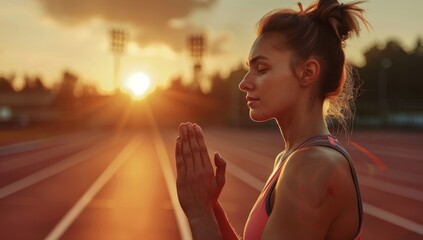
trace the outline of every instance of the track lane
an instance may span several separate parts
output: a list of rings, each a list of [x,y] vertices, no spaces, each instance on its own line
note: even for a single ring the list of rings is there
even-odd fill
[[[162,129],[160,134],[164,143],[154,142],[152,131],[142,131],[143,137],[147,139],[110,179],[64,233],[62,239],[140,239],[182,239],[178,227],[179,221],[175,217],[175,207],[170,197],[163,170],[158,162],[163,156],[157,148],[159,143],[166,152],[169,163],[174,175],[175,171],[173,161],[174,147],[177,131]],[[382,169],[374,164],[360,151],[346,144],[355,163],[359,176],[362,180],[361,187],[365,211],[363,239],[411,240],[423,238],[418,229],[423,223],[419,213],[423,210],[419,198],[407,197],[407,188],[420,192],[423,180],[417,169],[421,161],[415,157],[400,159],[389,151],[382,152],[386,137],[381,133],[359,133],[353,135],[351,139],[372,150],[387,163],[388,168]],[[95,157],[79,163],[63,171],[0,200],[0,239],[42,239],[42,233],[46,236],[104,171],[118,154],[127,144],[133,132],[114,137],[112,146],[103,148]],[[263,184],[272,169],[274,157],[280,150],[281,140],[277,133],[269,131],[212,129],[205,129],[206,140],[209,145],[211,156],[217,149],[229,163],[226,185],[222,193],[220,200],[237,232],[241,234],[249,212],[259,193],[260,183]],[[423,134],[399,134],[403,141],[397,141],[398,137],[397,133],[388,133],[386,139],[386,147],[414,156],[421,150],[413,148],[415,141],[423,139]],[[405,188],[406,194],[395,194],[386,189],[400,189]],[[257,180],[252,180],[248,177],[239,177],[242,170]],[[41,151],[48,152],[48,148],[36,148],[26,153]],[[22,153],[17,153],[7,156],[7,160]],[[161,223],[152,225],[153,221]],[[88,137],[93,133],[86,133]],[[259,183],[250,184],[255,181]]]
[[[369,213],[365,213],[363,238],[368,239],[406,239],[398,236],[407,236],[407,239],[421,239],[422,235],[418,229],[422,227],[423,219],[419,216],[422,209],[420,199],[420,186],[415,190],[415,185],[402,182],[395,178],[386,180],[387,176],[381,177],[377,174],[386,171],[374,166],[372,172],[368,172],[369,159],[364,159],[361,153],[350,149],[353,158],[361,171],[358,171],[359,177],[363,175],[363,183],[361,187],[364,205],[369,208]],[[274,139],[275,135],[269,132],[259,134],[260,138],[267,139],[263,141],[253,134],[249,137],[245,134],[233,135],[234,132],[216,131],[211,134],[216,139],[209,145],[213,145],[218,149],[227,149],[235,143],[236,148],[240,148],[251,149],[252,145],[256,149],[266,149],[267,154],[268,153],[278,148],[278,143],[273,143],[268,139]],[[246,160],[248,156],[244,156],[239,159],[230,161],[236,162],[243,168],[264,182],[263,174],[255,168],[251,168]],[[419,166],[420,162],[416,157],[407,160],[406,166],[401,167],[400,174],[404,176],[408,173],[413,174],[413,166]],[[383,155],[390,164],[388,170],[393,174],[397,169],[391,165],[397,164],[398,160],[396,155],[394,156],[389,155],[389,151]],[[412,152],[411,155],[420,150],[412,149],[411,151],[406,140],[400,144],[396,143],[395,147],[400,150],[404,144],[404,152]],[[384,139],[380,136],[375,136],[375,142],[368,144],[370,148],[376,146],[379,152]],[[369,225],[375,222],[379,226],[376,228],[371,228],[367,226],[367,217],[373,221]],[[386,220],[389,214],[397,217],[398,223]],[[240,150],[233,150],[237,152],[232,156],[240,155]],[[399,226],[403,223],[402,218],[409,225]],[[414,180],[417,181],[419,175],[414,175]],[[417,139],[413,137],[407,141],[414,141]],[[384,231],[385,228],[390,228],[390,231]],[[396,139],[392,135],[391,138]],[[269,168],[273,167],[269,164]]]
[[[73,204],[83,192],[103,170],[111,160],[126,143],[126,137],[122,136],[118,142],[115,138],[108,139],[107,144],[100,148],[94,146],[95,150],[92,155],[81,160],[76,164],[50,175],[51,171],[47,171],[47,175],[36,172],[26,178],[24,182],[28,185],[22,188],[22,181],[13,183],[15,187],[17,185],[20,190],[15,188],[14,191],[6,191],[2,188],[3,195],[0,202],[0,239],[43,239],[51,229],[60,219]],[[34,181],[34,176],[40,177],[40,180]],[[13,188],[8,185],[9,189]]]

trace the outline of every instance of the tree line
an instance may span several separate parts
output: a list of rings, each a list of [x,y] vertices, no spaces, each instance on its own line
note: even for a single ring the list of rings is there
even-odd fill
[[[246,68],[241,64],[228,75],[224,77],[218,72],[204,79],[211,82],[211,89],[206,94],[198,88],[193,88],[190,84],[186,85],[181,77],[172,79],[168,88],[158,88],[138,103],[130,100],[129,96],[119,92],[109,96],[100,95],[95,87],[81,83],[75,74],[68,72],[64,72],[59,83],[53,87],[47,88],[40,77],[25,77],[23,87],[17,92],[13,87],[14,76],[0,77],[0,106],[3,97],[15,94],[36,96],[49,96],[51,101],[43,108],[51,108],[55,109],[65,116],[67,121],[91,122],[91,124],[116,125],[125,124],[115,120],[121,116],[126,115],[126,125],[136,126],[147,124],[147,111],[151,112],[159,124],[174,125],[182,121],[195,121],[205,124],[212,124],[242,126],[253,125],[249,118],[244,93],[240,92],[237,86],[247,72]],[[398,41],[390,40],[382,47],[376,44],[370,48],[364,53],[365,65],[361,67],[353,66],[357,83],[361,88],[361,93],[357,100],[356,113],[358,119],[371,118],[381,119],[400,114],[418,115],[423,113],[423,70],[423,50],[422,39],[418,38],[413,49],[409,51],[405,50]],[[27,103],[31,106],[31,98]],[[264,125],[272,125],[271,122]]]

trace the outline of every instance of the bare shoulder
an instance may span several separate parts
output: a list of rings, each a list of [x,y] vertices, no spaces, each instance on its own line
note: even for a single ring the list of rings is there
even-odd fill
[[[279,179],[283,189],[276,189],[280,191],[290,190],[292,194],[305,201],[313,208],[318,208],[328,204],[332,204],[332,208],[337,207],[342,209],[342,204],[347,202],[350,197],[354,195],[354,185],[352,180],[350,167],[347,159],[340,153],[333,149],[325,147],[317,147],[313,146],[300,150],[292,155],[285,164]]]
[[[310,147],[301,150],[295,153],[285,161],[278,179],[274,192],[274,200],[273,209],[265,228],[262,239],[324,239],[327,233],[334,221],[345,213],[349,207],[353,206],[355,199],[355,190],[348,161],[343,155],[335,150],[324,147]]]

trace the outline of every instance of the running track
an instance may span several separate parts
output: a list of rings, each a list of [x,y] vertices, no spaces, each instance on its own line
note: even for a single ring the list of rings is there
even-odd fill
[[[150,128],[137,131],[83,131],[41,139],[33,139],[18,143],[6,143],[0,146],[0,239],[131,239],[190,239],[186,221],[177,203],[174,180],[175,173],[173,164],[174,142],[177,135],[176,129],[160,129],[153,123]],[[351,137],[349,145],[344,138],[340,138],[349,151],[355,163],[360,182],[364,206],[364,224],[363,239],[408,240],[423,240],[423,133],[403,132],[358,132]],[[276,130],[204,129],[210,153],[218,150],[228,162],[226,186],[221,196],[221,201],[234,227],[241,233],[248,214],[271,169],[275,155],[281,150],[282,142]]]

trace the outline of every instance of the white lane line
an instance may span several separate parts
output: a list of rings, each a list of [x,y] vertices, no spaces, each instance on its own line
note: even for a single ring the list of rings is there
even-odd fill
[[[248,158],[244,158],[247,160],[255,164],[265,167],[269,167],[269,163],[272,164],[271,160],[270,160],[269,156],[263,155],[265,154],[258,153],[247,148],[240,147],[236,145],[232,145],[231,144],[230,149],[237,153],[242,153],[243,156],[248,156]],[[229,149],[229,146],[223,144],[218,147],[221,149],[225,149],[225,150]],[[210,140],[213,140],[213,142],[218,142],[218,138],[217,138],[213,136],[207,138]]]
[[[363,208],[364,212],[370,215],[383,220],[390,223],[401,227],[416,233],[423,235],[423,225],[412,221],[392,213],[367,203],[363,202]]]
[[[262,191],[263,187],[264,187],[265,183],[254,176],[248,172],[239,167],[235,164],[231,163],[230,161],[226,161],[227,165],[227,168],[232,175],[247,183],[253,188],[259,191]],[[211,151],[214,152],[216,151]]]
[[[97,179],[77,202],[66,214],[52,230],[47,236],[44,240],[55,240],[60,238],[91,201],[95,196],[101,189],[120,168],[127,160],[136,150],[140,143],[138,136],[134,136],[131,141],[119,154],[109,165],[107,168]]]
[[[366,149],[370,149],[372,153],[373,153],[379,156],[385,156],[396,157],[396,158],[413,160],[422,161],[421,155],[423,154],[423,153],[422,149],[414,148],[416,149],[409,148],[397,147],[391,146],[387,148],[385,145],[376,144],[372,143],[363,143]]]
[[[381,191],[397,195],[403,197],[418,201],[423,202],[423,192],[410,188],[391,183],[375,179],[368,177],[363,176],[359,176],[358,178],[360,185],[371,188]]]
[[[241,168],[237,165],[229,161],[226,161],[227,167],[228,172],[239,179],[251,186],[253,188],[261,192],[265,184],[264,182],[257,178],[255,176]],[[213,148],[209,147],[209,151],[212,152],[217,152],[217,150]],[[270,165],[266,166],[269,167]]]
[[[387,182],[364,176],[360,175],[359,174],[358,178],[360,185],[378,190],[384,192],[397,195],[403,197],[418,201],[423,201],[423,192],[412,188],[406,187],[400,185]],[[234,150],[240,154],[240,156],[249,161],[263,166],[270,167],[269,162],[259,161],[267,157],[259,153],[251,154],[252,151],[247,149],[241,149],[237,147],[234,147]],[[261,191],[263,185],[260,185],[260,181],[257,181],[257,178],[256,178],[247,172],[237,166],[233,164],[231,165],[235,168],[233,174],[237,176],[240,179],[245,179],[251,182],[255,186],[254,188]],[[222,149],[225,149],[225,146],[221,145]],[[231,163],[228,162],[228,168]],[[262,186],[259,188],[257,187]]]
[[[24,142],[16,143],[11,145],[1,146],[0,149],[0,157],[28,151],[43,147],[47,147],[62,144],[67,142],[72,138],[81,134],[81,132],[76,132],[78,133],[71,133],[54,137],[32,140]]]
[[[423,174],[414,173],[412,172],[389,168],[387,171],[378,171],[374,174],[384,177],[396,180],[399,180],[407,182],[416,184],[423,185]]]
[[[176,217],[179,230],[181,235],[181,239],[186,240],[192,240],[192,237],[189,225],[186,217],[180,206],[177,198],[177,194],[175,180],[170,164],[170,160],[165,149],[163,140],[160,140],[160,137],[154,136],[154,143],[159,160],[160,165],[162,169],[167,187],[171,200]]]
[[[67,169],[91,157],[95,156],[98,152],[102,151],[110,145],[109,141],[104,140],[100,143],[93,147],[79,152],[57,163],[52,165],[32,174],[25,177],[19,180],[0,189],[0,199],[1,199],[21,190],[41,181],[47,178]]]
[[[362,202],[363,206],[363,211],[368,214],[397,226],[401,227],[416,233],[423,235],[423,225],[420,224],[407,219],[385,210],[379,208],[365,202]],[[260,191],[263,189],[258,187],[259,185],[264,186],[264,182],[259,180],[252,175],[247,172],[234,164],[228,165],[229,161],[227,161],[228,166],[227,170],[233,175],[252,187]]]
[[[59,146],[52,148],[45,149],[37,152],[30,155],[26,155],[12,158],[8,160],[0,162],[0,174],[18,169],[24,167],[29,166],[41,162],[46,161],[51,159],[62,155],[65,153],[69,153],[74,152],[80,148],[86,146],[90,143],[97,141],[107,136],[104,134],[100,136],[88,136],[81,140],[74,143]]]
[[[192,240],[191,231],[185,214],[180,206],[179,201],[177,197],[176,182],[170,163],[170,160],[165,147],[165,143],[158,127],[155,121],[151,111],[147,111],[153,134],[153,139],[157,155],[158,155],[159,161],[165,180],[171,201],[177,222],[180,234],[181,239],[186,240]]]

